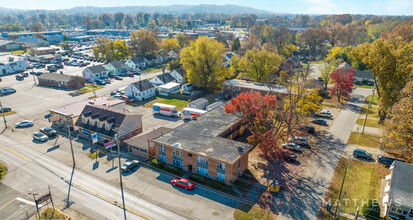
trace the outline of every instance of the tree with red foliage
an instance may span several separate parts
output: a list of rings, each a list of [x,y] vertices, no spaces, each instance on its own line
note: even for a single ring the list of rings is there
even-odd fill
[[[331,88],[330,93],[331,96],[337,96],[339,103],[342,97],[349,97],[349,96],[354,88],[354,75],[355,71],[354,68],[350,68],[352,69],[346,71],[345,69],[341,68],[332,72],[331,77],[332,80],[335,85]]]
[[[283,130],[281,121],[275,120],[278,116],[276,111],[277,105],[276,95],[267,95],[263,96],[258,92],[242,92],[237,97],[232,99],[225,107],[225,112],[236,115],[242,119],[246,127],[252,134],[247,139],[250,144],[258,145],[266,159],[279,156],[281,153],[276,141]]]

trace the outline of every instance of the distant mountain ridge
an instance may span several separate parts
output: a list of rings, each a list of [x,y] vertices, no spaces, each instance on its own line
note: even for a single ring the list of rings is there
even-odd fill
[[[229,14],[248,14],[265,15],[274,14],[274,12],[269,11],[265,10],[257,9],[250,7],[227,4],[227,5],[204,4],[196,5],[177,5],[159,6],[133,6],[111,7],[96,7],[90,6],[80,7],[76,7],[68,9],[48,10],[24,10],[18,9],[0,8],[0,12],[5,13],[9,12],[10,13],[28,12],[33,13],[51,13],[56,12],[72,14],[89,14],[112,13],[118,12],[129,13],[134,13],[143,12],[150,13],[171,14],[175,15],[189,13],[187,14],[196,13],[206,13]]]

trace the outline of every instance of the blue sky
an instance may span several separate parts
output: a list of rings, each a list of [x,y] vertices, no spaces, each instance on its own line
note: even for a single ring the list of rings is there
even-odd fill
[[[51,0],[1,0],[0,7],[28,9],[59,9],[70,8],[78,6],[98,6],[102,7],[119,6],[160,5],[183,4],[193,5],[196,4],[230,4],[254,7],[254,8],[263,9],[275,12],[297,13],[308,14],[338,14],[342,13],[361,14],[394,15],[413,15],[413,0],[228,0],[224,1],[220,0],[200,0],[196,1],[190,0],[158,0],[154,1],[142,0],[121,0],[117,1],[113,0],[69,0],[65,1]]]

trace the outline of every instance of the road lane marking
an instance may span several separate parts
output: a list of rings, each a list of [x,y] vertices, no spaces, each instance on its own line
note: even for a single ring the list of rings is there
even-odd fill
[[[101,198],[122,208],[123,208],[121,203],[118,202],[113,200],[112,199],[97,192],[89,188],[78,183],[74,181],[72,181],[72,185],[74,184],[79,186],[81,188],[94,194],[100,198]],[[126,206],[125,207],[126,210],[139,216],[149,220],[153,220],[151,218],[133,209]]]
[[[15,197],[14,199],[10,201],[6,204],[0,208],[0,210],[1,210],[7,206],[11,203],[17,199]]]
[[[25,156],[10,149],[4,146],[0,145],[0,147],[1,147],[6,150],[24,159],[28,161],[31,161],[31,159]]]
[[[31,201],[29,201],[25,199],[18,197],[15,199],[17,200],[24,203],[35,206],[35,203]],[[38,204],[39,208],[43,206],[44,205],[39,204],[39,206]]]

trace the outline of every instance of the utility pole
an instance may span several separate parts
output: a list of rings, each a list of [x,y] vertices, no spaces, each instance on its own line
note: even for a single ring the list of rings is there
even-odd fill
[[[50,189],[50,185],[48,185],[49,193],[52,205],[53,209],[54,210],[55,210],[54,203],[52,197],[51,190]]]
[[[68,132],[70,144],[71,151],[72,155],[73,167],[74,169],[76,164],[75,162],[74,153],[72,143],[71,131],[70,127],[72,126],[69,125],[70,117],[73,115],[69,115],[68,117],[67,115],[67,122],[66,120]]]
[[[370,107],[374,98],[374,95],[375,91],[373,88],[372,93],[373,91],[372,97],[368,105],[368,107],[366,113],[364,122],[362,131],[362,135],[364,135],[364,132],[366,123],[369,110]]]
[[[352,159],[351,158],[347,164],[344,175],[341,186],[339,195],[340,205],[340,209],[341,207],[342,193],[347,172]],[[337,216],[339,207],[337,206],[335,211],[333,219],[336,220],[334,219],[338,219]]]
[[[123,209],[124,215],[124,219],[126,220],[126,213],[125,204],[123,188],[122,178],[121,167],[120,149],[119,140],[119,131],[118,129],[115,135],[115,139],[118,151],[118,157],[119,169],[120,181],[120,185],[122,197]]]
[[[357,220],[359,215],[359,207],[358,205],[355,217],[355,220]]]
[[[4,112],[3,107],[1,103],[1,100],[0,102],[0,106],[2,113],[3,119],[5,126],[6,129],[7,127],[7,121],[6,121]]]

